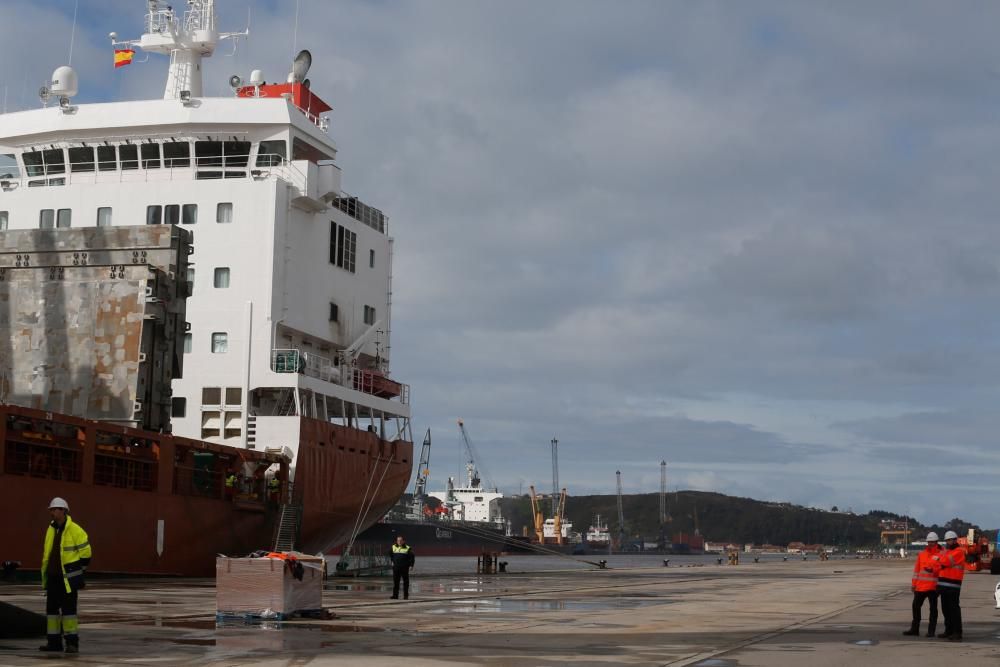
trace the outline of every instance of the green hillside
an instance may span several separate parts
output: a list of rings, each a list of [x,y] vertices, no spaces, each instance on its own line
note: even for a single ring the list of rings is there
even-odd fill
[[[679,532],[692,533],[697,526],[707,541],[784,545],[794,541],[859,548],[879,544],[881,519],[906,520],[904,516],[878,510],[862,515],[837,511],[827,511],[784,503],[775,503],[708,492],[682,491],[667,495],[668,531],[671,535]],[[642,538],[654,543],[660,534],[659,515],[659,494],[623,495],[623,512],[628,539]],[[618,534],[617,503],[615,495],[593,495],[589,496],[572,496],[567,499],[566,512],[576,531],[583,532],[590,526],[595,515],[600,514],[614,537]],[[515,496],[503,499],[503,512],[517,535],[532,524],[529,496]],[[943,526],[926,526],[912,518],[907,518],[915,540],[931,529],[954,529],[962,535],[971,525],[957,518]],[[544,515],[549,516],[550,501],[544,498],[542,505]]]

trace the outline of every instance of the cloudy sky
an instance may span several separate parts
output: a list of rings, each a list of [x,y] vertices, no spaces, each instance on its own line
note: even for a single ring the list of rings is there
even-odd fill
[[[457,418],[464,418],[490,476],[505,490],[551,485],[549,440],[559,438],[561,479],[571,493],[612,492],[620,468],[627,493],[659,490],[659,460],[668,460],[669,485],[828,507],[885,508],[940,522],[957,515],[994,527],[1000,524],[994,496],[1000,472],[1000,233],[996,224],[1000,207],[1000,6],[995,3],[883,2],[681,2],[300,0],[297,37],[295,0],[220,0],[220,28],[252,32],[234,56],[223,47],[207,66],[206,93],[227,94],[227,76],[260,67],[270,81],[283,77],[296,47],[313,51],[312,88],[330,102],[345,188],[387,212],[396,246],[393,340],[394,375],[413,386],[414,435],[433,429],[432,487],[462,470]],[[37,87],[68,57],[74,0],[0,0],[0,95],[9,110],[34,107]],[[145,3],[140,0],[81,0],[72,64],[80,71],[82,102],[160,96],[167,62],[158,56],[115,72],[106,35],[139,36]]]

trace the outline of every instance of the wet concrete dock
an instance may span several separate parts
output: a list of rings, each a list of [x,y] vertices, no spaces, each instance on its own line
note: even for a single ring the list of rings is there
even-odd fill
[[[428,665],[654,665],[714,667],[930,664],[941,660],[986,663],[1000,659],[1000,611],[995,610],[993,591],[997,576],[968,574],[962,597],[966,640],[959,644],[936,639],[903,637],[910,616],[909,572],[913,562],[832,560],[720,566],[472,576],[414,575],[411,601],[391,601],[386,580],[330,580],[323,601],[337,616],[331,620],[301,620],[252,626],[216,623],[212,580],[95,581],[81,595],[81,655],[49,657],[36,651],[40,640],[0,640],[0,665],[71,664],[200,665],[399,665],[402,658],[409,667]],[[0,586],[0,600],[43,613],[45,600],[37,586]]]

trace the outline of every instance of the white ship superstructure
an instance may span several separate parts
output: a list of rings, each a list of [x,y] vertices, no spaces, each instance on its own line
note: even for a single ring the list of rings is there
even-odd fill
[[[458,521],[489,523],[506,531],[508,526],[502,515],[500,502],[504,495],[496,489],[490,490],[483,489],[481,478],[471,462],[467,470],[466,486],[455,487],[453,477],[449,477],[446,491],[433,491],[427,494],[441,501],[448,510],[448,516],[451,520]]]
[[[201,97],[201,58],[210,56],[218,40],[237,35],[217,33],[212,0],[188,0],[183,14],[160,2],[149,2],[145,35],[132,42],[115,42],[171,57],[164,99],[75,105],[76,82],[72,70],[61,67],[45,92],[46,107],[0,115],[0,230],[177,223],[193,232],[184,373],[172,383],[172,432],[183,436],[247,448],[287,447],[294,461],[305,417],[375,433],[385,440],[410,440],[408,386],[389,380],[392,242],[383,213],[342,191],[335,142],[327,135],[329,107],[302,83],[308,59],[299,58],[291,74],[277,73],[280,83],[267,85],[256,70],[247,85],[234,79],[232,98]]]

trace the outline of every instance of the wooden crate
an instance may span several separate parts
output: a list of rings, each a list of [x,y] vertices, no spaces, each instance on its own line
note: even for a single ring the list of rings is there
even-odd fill
[[[295,578],[283,560],[271,558],[239,558],[217,557],[216,566],[216,583],[217,613],[224,614],[258,616],[267,617],[269,612],[286,617],[297,612],[322,609],[323,573],[323,559],[314,557],[303,557],[299,559],[303,566],[303,577],[301,581]]]

